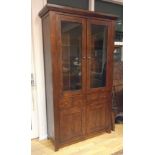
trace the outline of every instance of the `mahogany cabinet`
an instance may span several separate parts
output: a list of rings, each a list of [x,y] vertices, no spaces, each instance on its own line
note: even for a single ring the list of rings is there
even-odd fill
[[[58,150],[59,148],[72,143],[77,142],[104,132],[110,132],[112,128],[111,121],[111,113],[112,99],[111,95],[112,91],[112,78],[114,39],[115,21],[117,17],[111,15],[98,13],[54,5],[48,4],[40,11],[39,15],[42,19],[43,38],[44,58],[46,93],[47,111],[48,137],[54,141],[55,146],[55,150]]]

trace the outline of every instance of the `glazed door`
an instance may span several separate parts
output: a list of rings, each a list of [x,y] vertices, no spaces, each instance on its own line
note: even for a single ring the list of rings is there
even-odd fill
[[[84,120],[85,102],[86,80],[86,23],[85,19],[70,16],[58,15],[57,18],[58,33],[57,44],[59,56],[58,61],[59,66],[58,66],[60,81],[58,81],[59,91],[60,96],[59,97],[59,127],[60,143],[63,143],[76,140],[81,138],[84,134],[85,130],[84,129],[84,124],[85,124]]]
[[[110,106],[111,101],[110,100],[110,95],[111,95],[110,91],[112,87],[111,83],[112,65],[111,67],[112,55],[111,47],[112,40],[111,31],[112,31],[111,27],[110,22],[106,22],[97,20],[88,20],[87,23],[87,107],[86,120],[87,124],[86,126],[87,134],[89,134],[105,130],[109,130],[110,128],[110,119],[111,115]]]

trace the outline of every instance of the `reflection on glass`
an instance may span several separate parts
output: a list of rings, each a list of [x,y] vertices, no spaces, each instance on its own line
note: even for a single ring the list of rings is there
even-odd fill
[[[107,27],[102,25],[91,25],[91,63],[90,80],[90,84],[91,88],[104,87],[106,84],[106,71],[107,53],[107,48],[106,44],[107,36]]]
[[[82,85],[81,80],[82,82],[81,67],[81,58],[82,40],[82,26],[80,23],[68,22],[65,21],[61,22],[61,33],[62,51],[62,62],[63,80],[63,90],[77,90],[81,89]]]
[[[122,47],[118,47],[116,48],[115,48],[113,56],[114,56],[114,61],[117,62],[121,62],[122,60]]]

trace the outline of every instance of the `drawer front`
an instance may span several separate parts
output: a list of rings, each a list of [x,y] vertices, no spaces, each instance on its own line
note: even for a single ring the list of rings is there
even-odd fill
[[[104,92],[100,93],[93,93],[95,94],[91,93],[93,94],[88,94],[87,97],[87,104],[93,104],[100,103],[104,103],[106,101],[111,99],[111,93],[107,92],[103,93]]]
[[[75,107],[80,107],[84,106],[85,101],[84,97],[83,97],[79,95],[80,96],[76,95],[78,96],[69,97],[65,97],[61,99],[60,98],[59,105],[60,110],[61,109],[74,107],[77,106]]]

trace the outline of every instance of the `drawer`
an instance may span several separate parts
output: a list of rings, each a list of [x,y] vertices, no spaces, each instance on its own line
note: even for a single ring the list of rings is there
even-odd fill
[[[111,93],[107,92],[103,93],[104,92],[100,93],[96,93],[88,94],[87,97],[87,101],[92,101],[104,99],[102,100],[106,99],[109,99],[111,97]]]
[[[100,99],[109,99],[111,97],[111,93],[107,92],[109,93],[105,92],[107,93],[100,93],[99,98]]]
[[[72,103],[73,101],[71,97],[69,98],[65,98],[60,100],[59,103],[59,108],[66,108],[64,107],[68,108],[72,106]]]
[[[87,97],[87,101],[98,100],[100,95],[97,93],[93,94],[88,94]]]
[[[82,97],[80,96],[74,96],[72,97],[64,98],[59,101],[59,108],[69,108],[77,106],[75,107],[81,107],[84,103],[84,101]]]

